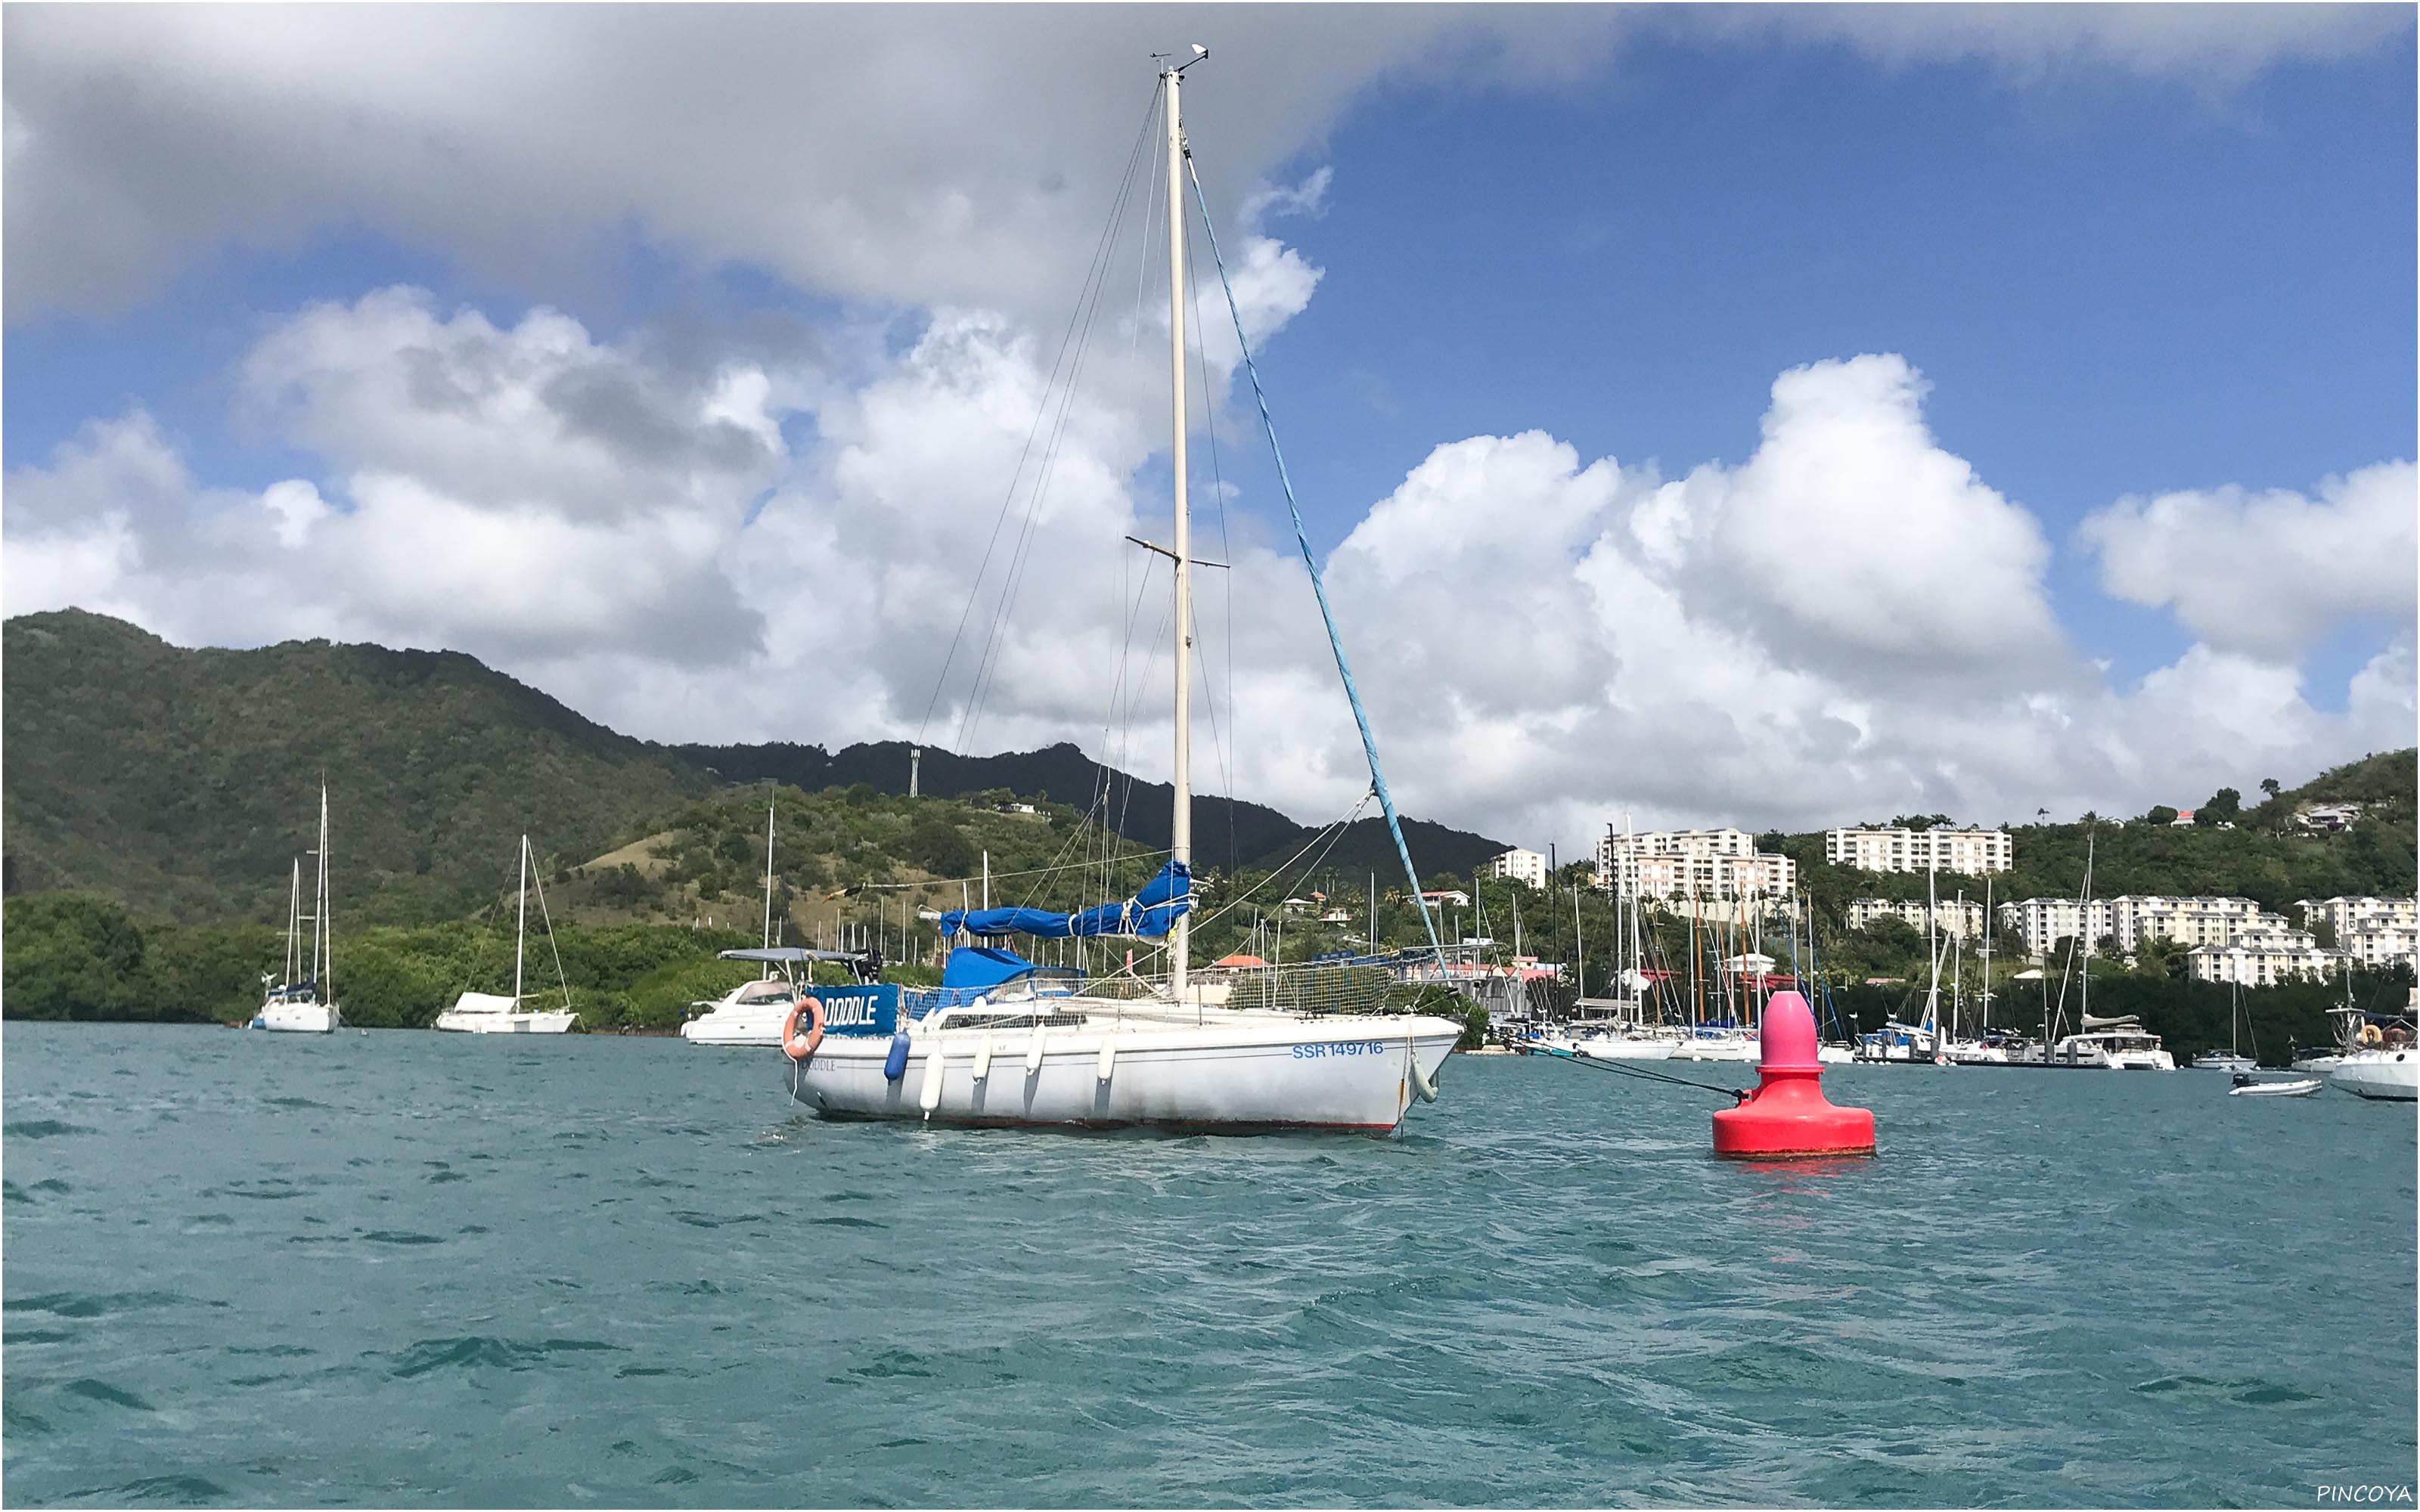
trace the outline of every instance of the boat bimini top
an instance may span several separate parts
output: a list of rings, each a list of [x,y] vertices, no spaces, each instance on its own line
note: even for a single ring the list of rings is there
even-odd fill
[[[718,952],[718,958],[782,966],[787,973],[797,973],[817,962],[842,964],[848,968],[859,984],[871,984],[878,979],[882,959],[879,949],[853,952],[815,949],[795,947],[728,949]]]

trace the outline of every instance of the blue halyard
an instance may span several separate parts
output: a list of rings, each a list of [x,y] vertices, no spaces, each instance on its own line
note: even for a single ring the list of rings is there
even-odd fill
[[[1369,720],[1347,661],[1325,591],[1321,570],[1311,547],[1276,433],[1266,399],[1240,318],[1239,311],[1217,242],[1206,202],[1188,153],[1186,169],[1202,217],[1203,227],[1231,315],[1243,361],[1270,446],[1298,545],[1321,611],[1340,674],[1357,725],[1375,791],[1433,949],[1442,958],[1442,949],[1379,760]],[[1375,918],[1371,920],[1371,948],[1377,949]]]

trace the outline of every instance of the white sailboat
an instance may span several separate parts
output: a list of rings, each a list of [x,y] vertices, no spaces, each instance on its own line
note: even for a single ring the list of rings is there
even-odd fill
[[[1894,1019],[1886,1022],[1880,1030],[1860,1037],[1856,1059],[1869,1063],[1947,1065],[1940,1022],[1939,1003],[1940,947],[1936,919],[1935,872],[1928,870],[1927,927],[1929,975],[1925,1011],[1921,1023],[1910,1025]]]
[[[307,915],[301,910],[299,859],[295,862],[290,885],[287,959],[283,979],[273,981],[264,977],[264,1002],[249,1026],[278,1032],[331,1033],[341,1025],[341,1012],[333,994],[333,938],[329,924],[328,797],[323,780],[317,847],[314,851],[316,877],[313,905]],[[299,937],[302,924],[312,926],[307,950]],[[298,980],[298,974],[307,963],[311,976]]]
[[[1133,900],[1064,916],[1014,908],[950,911],[943,932],[993,940],[1014,932],[1056,938],[1102,934],[1166,935],[1169,969],[1163,980],[1128,977],[1089,985],[1066,968],[1041,966],[996,946],[968,944],[951,951],[939,991],[908,992],[886,984],[827,991],[799,1007],[788,1041],[792,1096],[825,1118],[908,1119],[957,1124],[1143,1126],[1240,1132],[1278,1128],[1392,1132],[1415,1102],[1436,1096],[1435,1081],[1464,1027],[1437,1016],[1309,1011],[1274,1005],[1311,997],[1274,978],[1249,1005],[1189,975],[1192,840],[1189,766],[1191,604],[1186,402],[1187,219],[1181,200],[1189,176],[1179,105],[1182,72],[1207,54],[1197,46],[1187,63],[1166,62],[1159,72],[1167,152],[1171,396],[1172,542],[1174,680],[1173,800],[1169,863]],[[1393,829],[1397,823],[1364,718],[1360,723],[1375,792]],[[1251,356],[1237,316],[1237,334],[1248,374]],[[1311,583],[1327,612],[1315,565]],[[1359,718],[1358,695],[1342,676]]]
[[[1565,1046],[1574,1054],[1605,1060],[1652,1061],[1671,1059],[1680,1047],[1678,1034],[1648,1023],[1646,1011],[1648,980],[1640,969],[1640,943],[1636,884],[1637,867],[1628,868],[1628,882],[1622,894],[1616,896],[1616,945],[1614,980],[1621,992],[1590,1033],[1580,1033],[1576,1024]],[[1625,902],[1628,905],[1627,934],[1623,933],[1621,916]],[[1622,965],[1625,943],[1630,965]],[[1579,931],[1575,892],[1575,936]]]
[[[2259,1070],[2257,1059],[2242,1054],[2239,1049],[2238,1029],[2241,1017],[2240,1001],[2240,984],[2230,981],[2230,1046],[2225,1051],[2211,1049],[2195,1057],[2191,1064],[2191,1069],[2222,1071],[2231,1073],[2250,1073]]]
[[[557,952],[556,966],[565,1006],[559,1010],[531,1010],[523,1006],[529,995],[523,992],[526,908],[531,883],[531,849],[526,834],[520,839],[520,876],[517,918],[514,992],[510,996],[464,991],[454,1005],[440,1014],[433,1026],[442,1031],[487,1034],[560,1034],[568,1032],[576,1019]],[[539,895],[551,949],[554,948],[550,917],[546,913],[541,881]]]
[[[2143,1029],[2136,1014],[2100,1019],[2089,1012],[2089,940],[2079,940],[2075,959],[2080,974],[2079,1032],[2061,1036],[2055,1033],[2055,1026],[2045,1023],[2046,1045],[2035,1055],[2016,1063],[2055,1069],[2092,1069],[2124,1071],[2174,1071],[2177,1065],[2158,1036]],[[2094,857],[2093,840],[2088,832],[2086,859],[2078,907],[2078,918],[2088,918]]]

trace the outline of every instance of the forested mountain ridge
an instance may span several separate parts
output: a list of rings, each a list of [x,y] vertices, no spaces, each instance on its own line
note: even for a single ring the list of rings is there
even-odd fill
[[[517,836],[527,832],[551,868],[588,860],[674,826],[697,800],[767,779],[809,792],[857,786],[904,795],[908,747],[893,741],[827,751],[819,746],[659,746],[624,736],[467,656],[303,640],[248,650],[178,648],[122,620],[72,609],[11,618],[5,624],[6,890],[13,895],[69,887],[116,897],[143,917],[209,923],[283,923],[289,864],[312,844],[320,776],[331,786],[335,917],[350,923],[420,923],[459,918],[510,881]],[[1171,789],[1102,768],[1065,744],[1032,752],[970,758],[927,748],[921,791],[933,798],[1006,793],[1087,810],[1106,780],[1101,820],[1133,843],[1157,850],[1168,844]],[[1208,795],[1195,809],[1199,865],[1231,871],[1293,856],[1315,833],[1265,805]],[[1469,832],[1407,820],[1416,859],[1424,867],[1465,873],[1503,846]],[[1338,839],[1326,860],[1342,872],[1392,873],[1397,862],[1382,824],[1367,819]]]
[[[7,887],[13,893],[68,887],[116,895],[143,913],[192,920],[284,922],[290,862],[313,844],[321,776],[331,788],[335,917],[356,922],[413,922],[459,915],[510,871],[519,834],[567,855],[593,856],[652,817],[713,790],[712,776],[597,723],[467,656],[303,640],[253,650],[181,649],[122,621],[73,609],[10,618],[0,630],[5,667]]]
[[[655,745],[626,737],[466,656],[307,641],[250,650],[182,649],[108,616],[69,610],[6,622],[6,887],[12,894],[68,887],[116,895],[143,917],[225,923],[282,921],[288,864],[310,845],[319,775],[333,789],[337,917],[358,922],[414,923],[459,918],[509,881],[515,837],[527,831],[552,867],[581,863],[675,826],[695,803],[748,782],[904,795],[909,774],[907,745]],[[2415,751],[2373,754],[2234,810],[2233,828],[2102,820],[2015,828],[2016,872],[1994,882],[1995,898],[2073,894],[2090,833],[2097,892],[2242,894],[2281,911],[2299,897],[2412,890]],[[926,747],[920,788],[928,799],[1016,795],[1084,812],[1145,850],[1167,845],[1170,788],[1104,769],[1071,744],[974,758]],[[1270,871],[1318,834],[1266,805],[1207,795],[1196,799],[1196,864],[1205,872]],[[1920,874],[1876,878],[1823,866],[1819,833],[1764,839],[1800,859],[1807,890],[1830,912],[1858,892],[1921,896]],[[1400,885],[1391,839],[1374,816],[1351,826],[1320,859],[1328,880]],[[1410,819],[1404,827],[1424,877],[1466,880],[1503,842]],[[2344,833],[2314,837],[2293,825],[2294,811],[2318,800],[2366,802],[2364,816]]]
[[[1047,799],[1085,812],[1100,794],[1107,826],[1127,840],[1153,849],[1165,849],[1170,840],[1173,788],[1103,767],[1069,742],[1033,750],[971,758],[924,747],[918,791],[925,796],[956,796],[997,792],[1033,801]],[[664,748],[734,781],[773,780],[807,791],[861,783],[886,795],[906,795],[911,767],[908,742],[888,741],[855,745],[830,753],[818,745],[672,746]],[[1268,870],[1295,855],[1317,831],[1266,805],[1197,792],[1192,811],[1196,868]],[[1416,864],[1463,877],[1508,847],[1504,842],[1426,820],[1403,821]],[[1400,876],[1400,861],[1381,818],[1359,820],[1338,839],[1327,861],[1341,871],[1378,871],[1384,878]]]

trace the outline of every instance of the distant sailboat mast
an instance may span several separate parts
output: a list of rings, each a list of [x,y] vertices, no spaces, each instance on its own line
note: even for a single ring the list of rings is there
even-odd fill
[[[525,833],[520,840],[520,877],[518,897],[514,1007],[517,1012],[523,995],[523,961],[528,878],[529,842]]]
[[[327,791],[323,779],[318,841],[316,852],[318,875],[315,890],[313,957],[313,980],[318,1001],[333,1002],[332,975],[332,933],[328,918],[328,810]]]
[[[768,798],[766,885],[764,909],[764,947],[769,949],[772,944],[771,910],[774,867],[773,854],[775,838],[774,822],[774,804]]]
[[[298,857],[293,860],[289,894],[289,921],[287,935],[287,955],[285,972],[281,981],[281,988],[291,988],[295,981],[301,954],[299,929],[301,921],[300,907],[300,863]]]

